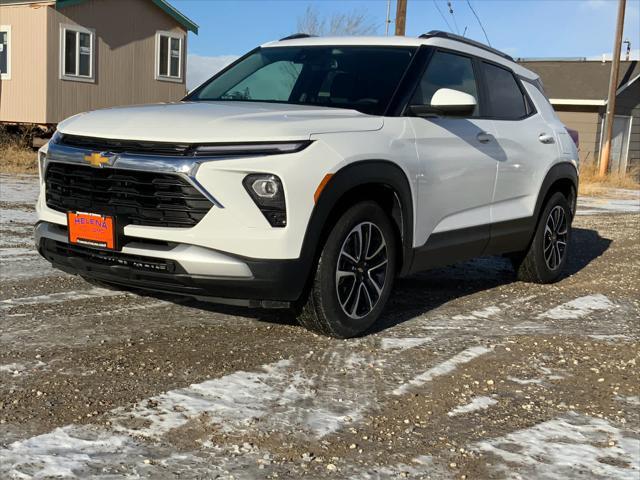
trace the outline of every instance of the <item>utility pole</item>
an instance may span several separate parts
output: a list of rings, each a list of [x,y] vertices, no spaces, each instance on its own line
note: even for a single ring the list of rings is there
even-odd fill
[[[391,22],[390,16],[391,0],[387,0],[387,8],[385,26],[385,36],[389,36],[389,26]]]
[[[405,36],[406,17],[407,5],[407,0],[397,0],[397,5],[395,23],[395,35],[401,36]]]
[[[606,175],[609,168],[610,152],[615,110],[617,85],[618,85],[618,76],[621,52],[622,37],[623,33],[626,0],[619,0],[617,23],[611,66],[610,79],[606,113],[604,125],[603,140],[599,160],[599,174],[601,177]]]

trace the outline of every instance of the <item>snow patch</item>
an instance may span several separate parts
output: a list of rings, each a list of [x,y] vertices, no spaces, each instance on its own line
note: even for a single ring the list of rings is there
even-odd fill
[[[543,379],[535,378],[537,379],[521,379],[516,377],[508,376],[507,379],[512,382],[524,385],[533,384],[541,384],[543,381]]]
[[[18,176],[12,175],[3,175],[0,175],[0,202],[7,203],[30,204],[32,205],[36,203],[39,193],[39,186],[38,177],[34,175],[22,175]]]
[[[177,299],[172,302],[166,301],[165,300],[151,301],[138,305],[133,305],[121,308],[105,311],[87,313],[79,315],[82,317],[95,317],[110,316],[133,312],[134,311],[143,310],[166,307],[170,307],[185,301],[182,299]]]
[[[38,255],[37,250],[17,247],[14,248],[10,247],[8,248],[0,248],[0,259],[7,261],[21,261],[23,256],[34,255],[32,256]]]
[[[630,405],[636,406],[640,407],[640,397],[638,396],[628,396],[624,397],[620,396],[616,396],[615,399],[619,401],[621,401]]]
[[[165,478],[183,473],[188,478],[228,478],[229,470],[242,470],[255,463],[255,456],[248,460],[247,454],[231,458],[223,456],[225,452],[214,451],[209,454],[200,452],[175,452],[175,449],[162,445],[148,445],[139,443],[127,436],[113,434],[106,429],[94,426],[68,426],[22,441],[15,442],[4,448],[0,447],[0,479],[35,479],[68,478],[78,479]]]
[[[483,319],[487,319],[501,312],[500,308],[496,306],[489,306],[484,309],[473,311],[468,315],[456,315],[451,318],[456,321],[465,320]]]
[[[108,456],[119,456],[128,446],[131,450],[131,440],[125,436],[112,435],[104,431],[94,430],[87,427],[68,426],[25,440],[12,443],[6,448],[0,448],[0,473],[2,478],[83,478],[83,475],[76,475],[89,463],[95,461],[105,461]],[[111,462],[116,462],[118,458],[111,458]]]
[[[254,419],[259,419],[265,416],[273,404],[284,406],[301,398],[304,394],[304,380],[297,375],[287,381],[287,370],[291,364],[288,359],[268,365],[259,372],[247,372],[241,371],[219,378],[192,385],[186,388],[167,392],[138,403],[129,410],[122,409],[116,410],[113,421],[116,431],[124,432],[145,437],[159,437],[171,430],[181,426],[191,419],[206,415],[211,423],[217,424],[225,431],[232,431],[248,427]],[[144,424],[141,428],[127,426],[132,419]],[[278,389],[276,385],[281,385],[283,389]]]
[[[468,363],[476,358],[492,351],[491,349],[483,346],[476,346],[467,349],[459,353],[453,357],[416,376],[408,382],[396,388],[393,392],[394,395],[402,395],[408,393],[412,388],[421,386],[437,377],[449,374],[455,370],[458,365]]]
[[[634,190],[628,190],[630,196],[635,196],[636,198],[619,199],[590,197],[579,197],[578,202],[577,215],[590,215],[608,213],[636,213],[640,212],[640,191]]]
[[[637,480],[640,475],[640,440],[628,436],[622,431],[605,420],[570,412],[566,415],[522,430],[513,432],[505,436],[473,444],[472,448],[494,454],[505,463],[497,466],[497,470],[508,478],[512,479],[535,478],[560,480],[583,478],[615,478],[621,480]]]
[[[37,215],[35,211],[27,211],[16,209],[12,209],[0,208],[0,224],[5,224],[5,225],[17,223],[20,224],[35,224],[37,220]]]
[[[483,396],[473,398],[471,402],[465,405],[459,406],[450,411],[447,415],[451,417],[458,415],[486,409],[493,405],[498,404],[497,400],[490,397]]]
[[[353,475],[349,476],[349,480],[387,480],[401,478],[423,478],[424,475],[430,475],[426,478],[431,478],[431,475],[438,471],[436,466],[434,465],[432,457],[425,455],[421,455],[411,460],[412,464],[400,463],[393,465],[383,466],[379,466],[372,470],[360,471]]]
[[[65,276],[67,274],[59,270],[54,269],[48,261],[36,254],[25,255],[17,256],[13,258],[9,257],[0,258],[0,281],[6,281],[30,278],[37,278],[51,276]]]
[[[0,310],[22,306],[44,304],[60,303],[68,301],[72,301],[88,299],[99,297],[108,297],[124,295],[128,295],[128,293],[115,291],[102,288],[93,288],[88,290],[80,291],[61,292],[43,295],[2,300],[0,302]]]
[[[260,428],[281,428],[285,425],[295,426],[296,431],[320,438],[341,428],[344,424],[360,420],[367,405],[332,396],[331,402],[323,402],[314,388],[314,380],[305,376],[302,371],[293,369],[291,360],[283,360],[262,367],[261,371],[253,372],[241,371],[184,388],[167,392],[145,400],[128,409],[122,408],[114,410],[111,416],[115,431],[147,438],[157,438],[197,417],[227,432],[241,432],[256,427],[256,422],[260,419]]]
[[[341,429],[343,425],[359,421],[363,416],[362,412],[358,410],[351,411],[349,414],[340,414],[324,408],[315,408],[310,410],[304,422],[308,429],[314,432],[315,436],[320,438],[337,431]]]
[[[509,376],[508,375],[507,379],[513,382],[524,385],[535,384],[542,384],[546,380],[561,380],[565,378],[565,376],[559,375],[552,370],[546,367],[542,366],[537,366],[538,370],[544,375],[540,378],[522,379],[517,377]]]
[[[627,341],[632,341],[632,340],[629,336],[622,334],[592,334],[587,336],[589,336],[589,337],[597,340],[610,341],[620,341],[618,340]]]
[[[612,309],[615,305],[605,296],[601,294],[589,295],[578,298],[549,310],[539,315],[538,318],[549,318],[559,320],[576,319],[586,316],[595,311]]]
[[[10,364],[0,365],[0,372],[9,373],[15,376],[19,376],[22,371],[26,370],[26,367],[22,364],[16,363],[12,363]]]
[[[417,347],[425,344],[431,342],[432,338],[430,337],[403,337],[401,338],[383,338],[381,341],[381,346],[383,350],[405,350]]]
[[[30,364],[17,363],[17,362],[12,363],[3,365],[0,365],[0,372],[8,373],[14,376],[19,376],[26,372],[39,368],[45,365],[45,363],[41,361],[37,361]]]

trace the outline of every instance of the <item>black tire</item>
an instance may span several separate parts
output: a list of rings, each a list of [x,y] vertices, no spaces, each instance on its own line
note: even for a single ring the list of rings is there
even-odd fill
[[[369,329],[381,315],[392,290],[396,267],[396,235],[390,219],[377,203],[370,201],[363,201],[350,208],[341,216],[333,227],[321,252],[308,295],[297,313],[298,322],[305,328],[321,334],[338,338],[348,338],[360,335]]]
[[[568,258],[571,235],[571,227],[572,215],[569,203],[563,194],[556,192],[549,198],[541,214],[532,240],[529,249],[519,257],[517,255],[511,257],[519,280],[526,282],[545,284],[554,282],[560,279]]]

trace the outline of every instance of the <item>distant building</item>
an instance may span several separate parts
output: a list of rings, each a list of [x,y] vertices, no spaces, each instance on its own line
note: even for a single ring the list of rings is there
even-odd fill
[[[51,125],[77,113],[99,108],[122,105],[176,101],[186,95],[185,70],[188,31],[198,34],[198,26],[164,0],[60,0],[36,1],[0,0],[0,122]]]
[[[562,121],[569,127],[580,132],[580,157],[582,162],[597,162],[601,146],[603,125],[607,102],[611,62],[579,60],[523,60],[519,63],[540,75],[546,93]],[[612,141],[611,158],[610,167],[612,171],[631,173],[640,178],[640,61],[623,61],[620,65]]]

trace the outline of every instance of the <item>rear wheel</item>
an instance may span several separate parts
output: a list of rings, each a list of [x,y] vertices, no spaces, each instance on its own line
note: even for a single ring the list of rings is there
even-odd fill
[[[356,204],[343,214],[332,229],[322,250],[309,294],[298,316],[299,323],[310,330],[326,335],[341,338],[348,338],[361,334],[371,327],[381,314],[390,295],[394,278],[396,265],[396,241],[394,229],[389,218],[378,204],[369,201]]]
[[[558,192],[553,194],[547,203],[540,218],[533,238],[530,247],[523,257],[514,261],[514,266],[519,280],[536,283],[552,283],[559,279],[567,262],[571,233],[571,223],[572,217],[571,208],[566,198]]]

